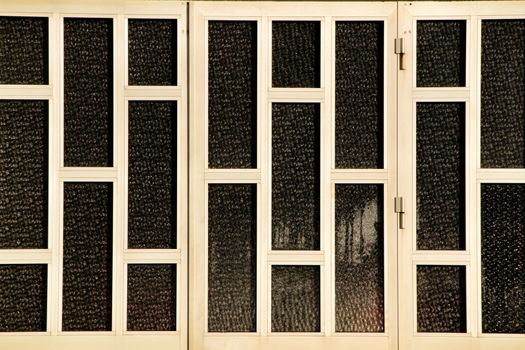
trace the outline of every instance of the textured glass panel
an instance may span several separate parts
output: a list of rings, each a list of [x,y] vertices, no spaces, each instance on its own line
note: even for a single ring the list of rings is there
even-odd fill
[[[128,154],[129,159],[128,176],[128,248],[176,248],[177,232],[176,228],[177,210],[177,103],[160,101],[130,101],[129,106],[129,125]]]
[[[316,21],[272,21],[272,86],[293,88],[320,87],[320,22]]]
[[[208,195],[208,332],[256,332],[256,243],[257,239],[256,224],[256,205],[257,197],[255,184],[210,184]]]
[[[0,332],[29,332],[46,331],[47,287],[47,265],[0,265]]]
[[[64,18],[64,162],[65,166],[112,166],[113,93],[113,26],[112,19],[82,18]]]
[[[0,84],[48,84],[48,17],[0,17]]]
[[[129,85],[177,85],[177,20],[171,19],[129,19],[128,23],[129,59],[128,63],[129,67]]]
[[[335,160],[337,168],[383,168],[383,59],[384,53],[383,22],[355,21],[357,22],[336,22],[336,74],[335,78],[336,98]]]
[[[525,184],[481,184],[481,236],[482,308],[482,325],[484,333],[525,333]]]
[[[525,168],[525,20],[483,20],[481,27],[481,149],[481,167],[486,168]]]
[[[271,319],[271,328],[272,332],[320,332],[320,270],[319,266],[272,266]]]
[[[465,112],[464,103],[417,103],[417,249],[424,250],[465,250]]]
[[[63,301],[62,330],[67,331],[111,331],[112,299],[112,183],[64,183],[63,246]]]
[[[128,269],[127,312],[127,331],[176,331],[176,296],[177,274],[177,265],[157,264],[129,264]]]
[[[319,230],[320,216],[320,112],[318,104],[277,103],[272,106],[272,249],[283,250],[317,250],[320,246]]]
[[[48,215],[47,210],[48,154],[48,101],[18,100],[0,100],[0,242],[0,249],[15,248],[47,248]]]
[[[364,185],[336,184],[335,207],[335,316],[337,332],[384,332],[384,304],[383,231],[383,185]]]
[[[418,332],[435,332],[466,333],[466,289],[465,266],[417,266],[417,328]]]
[[[417,87],[456,87],[465,86],[466,66],[466,21],[462,20],[452,21],[453,20],[427,21],[417,21]]]
[[[208,77],[208,164],[210,168],[257,168],[256,154],[257,110],[257,21],[208,21],[208,62],[209,66]]]

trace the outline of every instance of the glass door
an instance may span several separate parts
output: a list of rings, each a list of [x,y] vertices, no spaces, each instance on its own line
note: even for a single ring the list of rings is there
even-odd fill
[[[213,349],[394,349],[397,343],[396,226],[392,199],[396,192],[395,93],[396,58],[393,49],[396,26],[396,3],[329,4],[223,3],[190,3],[192,15],[192,108],[190,156],[191,171],[190,244],[192,260],[190,275],[190,348]]]
[[[399,70],[399,195],[405,198],[405,227],[399,231],[400,301],[400,349],[521,349],[525,347],[525,310],[524,306],[525,268],[524,185],[525,181],[524,160],[524,109],[525,7],[523,3],[399,3],[399,33],[405,40],[407,70]]]

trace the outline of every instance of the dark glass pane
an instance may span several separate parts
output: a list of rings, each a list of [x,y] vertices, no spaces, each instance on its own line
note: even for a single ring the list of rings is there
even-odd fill
[[[31,332],[46,331],[47,307],[47,265],[0,265],[0,332]]]
[[[321,311],[320,300],[320,270],[319,266],[272,266],[271,317],[271,328],[272,332],[320,332],[320,315]]]
[[[257,21],[208,21],[208,62],[209,66],[208,77],[208,167],[213,168],[257,168],[256,154],[257,144],[256,134],[257,130]]]
[[[48,214],[47,202],[48,198],[48,102],[32,100],[0,100],[0,107],[0,249],[17,248],[47,248]]]
[[[272,106],[272,249],[283,250],[316,250],[320,248],[320,130],[320,110],[318,104],[277,103]]]
[[[128,248],[176,248],[177,228],[177,102],[144,101],[129,101],[128,178]]]
[[[63,252],[63,301],[62,330],[67,331],[110,331],[112,327],[111,321],[112,311],[112,189],[111,183],[64,183]]]
[[[459,103],[417,103],[417,249],[424,250],[465,250],[465,111],[464,102]]]
[[[418,332],[436,332],[465,333],[467,325],[466,322],[466,287],[465,266],[417,266],[417,328]]]
[[[466,72],[466,20],[455,20],[423,21],[419,20],[417,23],[417,87],[458,87],[465,86]]]
[[[384,293],[383,232],[383,185],[361,184],[336,184],[335,205],[335,316],[337,332],[384,332]]]
[[[256,332],[256,284],[257,272],[256,261],[257,253],[256,249],[257,235],[256,227],[257,223],[256,206],[257,197],[255,184],[210,184],[208,194],[208,332]]]
[[[128,269],[127,312],[127,331],[176,331],[176,303],[177,265],[157,264],[129,264]]]
[[[335,92],[336,96],[335,105],[336,112],[335,121],[336,126],[335,137],[335,160],[337,168],[383,168],[383,162],[383,66],[384,46],[383,22],[354,21],[356,22],[336,22]]]
[[[0,17],[0,84],[36,84],[43,85],[48,84],[48,17]]]
[[[272,87],[278,87],[297,88],[320,87],[320,22],[316,21],[272,21]]]
[[[64,18],[64,162],[65,166],[111,166],[113,161],[112,151],[113,107],[113,24],[112,19],[82,18]]]
[[[481,184],[481,243],[482,329],[484,333],[525,333],[525,184]]]
[[[525,20],[483,20],[481,27],[481,165],[484,168],[525,168]]]
[[[129,85],[154,85],[158,86],[167,85],[177,85],[177,20],[171,19],[128,19],[128,25],[129,57],[128,62],[129,68]]]

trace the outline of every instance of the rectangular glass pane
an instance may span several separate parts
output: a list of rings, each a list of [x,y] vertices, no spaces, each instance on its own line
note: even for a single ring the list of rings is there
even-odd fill
[[[320,28],[321,26],[319,21],[272,21],[272,87],[300,88],[316,88],[320,87],[320,43],[321,39]]]
[[[256,248],[257,236],[257,189],[255,184],[210,184],[208,188],[208,332],[256,332],[256,306],[257,268],[256,264],[257,252]]]
[[[177,232],[177,102],[166,101],[129,101],[128,166],[128,248],[176,248]]]
[[[0,84],[31,84],[44,85],[48,84],[48,77],[49,73],[48,64],[48,52],[49,48],[48,39],[48,17],[8,17],[0,16]]]
[[[48,117],[48,102],[40,100],[0,100],[0,245],[0,249],[21,248],[47,248],[48,232]]]
[[[272,249],[281,250],[320,250],[320,113],[319,104],[285,103],[274,103],[272,107]]]
[[[481,26],[481,168],[525,168],[525,20],[483,20]]]
[[[257,140],[256,136],[257,128],[257,21],[208,21],[208,164],[209,168],[257,168]]]
[[[176,331],[177,307],[177,295],[176,291],[177,283],[177,265],[159,264],[129,264],[128,269],[127,298],[127,331]]]
[[[465,333],[467,328],[466,319],[466,275],[464,266],[429,266],[421,265],[417,267],[417,332],[432,332]]]
[[[177,85],[177,20],[173,19],[128,19],[128,52],[129,56],[128,61],[129,70],[128,74],[129,85],[151,85],[155,86],[170,85]]]
[[[384,25],[381,21],[356,21],[354,22],[336,22],[335,93],[335,158],[336,168],[383,168],[383,124],[384,114],[383,87]]]
[[[42,332],[46,331],[47,310],[47,265],[0,265],[0,332]]]
[[[481,261],[482,313],[482,332],[487,333],[525,333],[525,184],[481,184]]]
[[[384,234],[383,217],[383,185],[361,184],[337,184],[335,199],[335,316],[337,332],[384,332],[384,251],[383,238]]]
[[[64,18],[64,25],[64,162],[65,166],[87,166],[100,167],[111,166],[113,162],[112,150],[113,118],[113,19],[85,18]]]
[[[417,249],[424,250],[465,250],[465,107],[463,102],[457,103],[446,103],[417,103],[417,245]]]
[[[320,332],[320,315],[321,311],[320,298],[320,266],[272,266],[271,291],[271,332]]]
[[[465,86],[466,78],[466,20],[417,20],[417,87],[458,87]]]
[[[113,250],[112,243],[113,227],[112,202],[113,192],[111,183],[64,183],[63,245],[63,272],[62,331],[110,331],[112,327],[112,260]]]

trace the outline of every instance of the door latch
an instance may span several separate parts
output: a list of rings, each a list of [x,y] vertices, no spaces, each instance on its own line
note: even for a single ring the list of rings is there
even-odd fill
[[[404,198],[402,197],[395,197],[394,200],[394,210],[398,215],[399,229],[404,229],[405,227],[404,216],[405,212],[404,203]]]
[[[399,68],[400,70],[404,70],[406,69],[405,64],[405,55],[404,38],[395,38],[395,52],[399,57]]]

